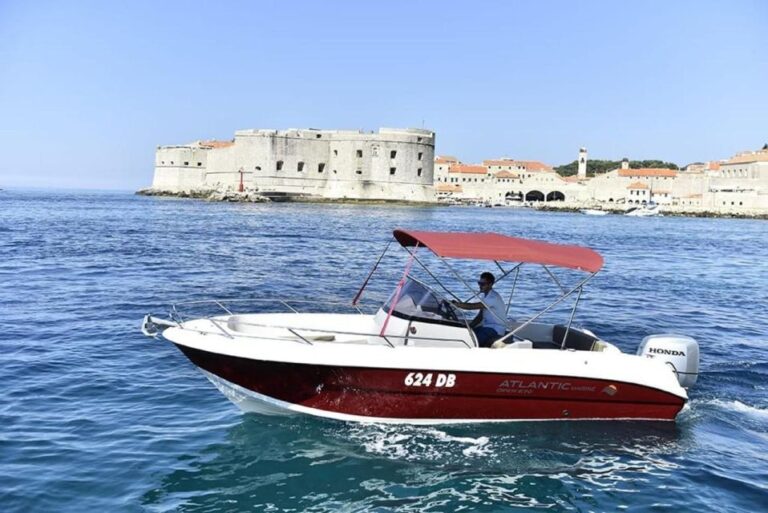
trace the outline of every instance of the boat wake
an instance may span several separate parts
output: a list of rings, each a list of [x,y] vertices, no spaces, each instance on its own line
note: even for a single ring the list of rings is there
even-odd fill
[[[754,419],[764,421],[768,421],[768,408],[763,408],[749,405],[737,400],[730,400],[714,399],[706,402],[710,405],[715,406],[716,408],[745,415]]]
[[[347,434],[351,440],[358,442],[368,454],[412,461],[420,461],[425,460],[448,463],[459,458],[470,458],[487,457],[493,453],[493,448],[487,435],[477,437],[452,435],[445,431],[431,427],[378,424],[362,424],[360,425],[350,425]]]

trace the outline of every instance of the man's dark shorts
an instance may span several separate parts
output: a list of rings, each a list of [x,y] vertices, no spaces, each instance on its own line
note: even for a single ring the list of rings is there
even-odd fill
[[[473,330],[477,338],[479,347],[489,348],[501,335],[492,328],[488,327],[474,327]]]

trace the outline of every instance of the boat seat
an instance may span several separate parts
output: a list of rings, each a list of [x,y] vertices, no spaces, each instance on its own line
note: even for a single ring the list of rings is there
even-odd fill
[[[567,327],[563,325],[555,325],[553,329],[553,342],[558,348],[563,347],[566,349],[573,349],[579,351],[592,351],[594,347],[595,343],[598,339],[595,337],[571,328],[568,332],[567,339],[563,346],[563,339],[566,333]]]

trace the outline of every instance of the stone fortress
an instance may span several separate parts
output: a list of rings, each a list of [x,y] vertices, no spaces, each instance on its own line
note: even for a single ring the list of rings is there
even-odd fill
[[[231,141],[200,141],[183,145],[157,147],[152,188],[141,193],[183,195],[197,191],[202,195],[213,192],[256,195],[272,199],[357,200],[518,205],[571,209],[588,207],[621,210],[654,202],[666,213],[729,215],[768,215],[768,149],[740,153],[726,160],[691,164],[681,170],[656,168],[630,169],[627,158],[617,169],[591,177],[587,177],[588,153],[584,147],[578,152],[578,174],[564,178],[544,162],[506,158],[484,161],[480,164],[466,164],[453,157],[435,156],[435,133],[429,130],[382,128],[377,132],[308,129],[270,130],[239,130]]]
[[[306,129],[272,130],[237,130],[233,141],[202,141],[176,146],[159,146],[156,151],[154,177],[151,191],[174,193],[199,190],[218,190],[253,191],[271,198],[285,197],[327,199],[410,201],[415,202],[434,202],[433,169],[435,135],[429,130],[383,128],[377,133],[354,131]]]

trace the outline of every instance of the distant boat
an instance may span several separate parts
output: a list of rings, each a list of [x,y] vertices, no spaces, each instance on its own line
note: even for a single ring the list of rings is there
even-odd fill
[[[580,212],[585,215],[602,216],[609,214],[609,212],[604,210],[596,209],[581,209]]]
[[[629,209],[624,215],[628,216],[641,217],[645,217],[660,216],[661,214],[658,208],[658,205],[652,203],[650,204],[641,206]]]

